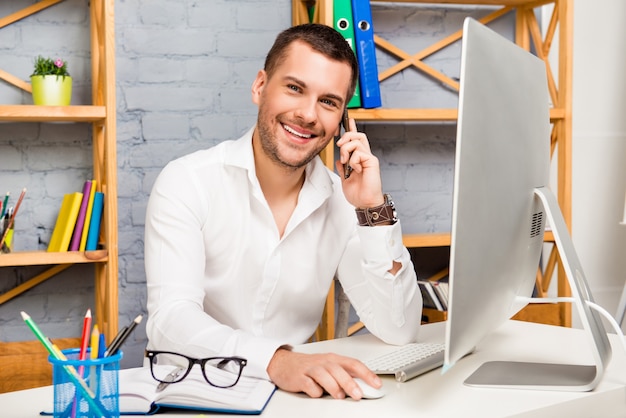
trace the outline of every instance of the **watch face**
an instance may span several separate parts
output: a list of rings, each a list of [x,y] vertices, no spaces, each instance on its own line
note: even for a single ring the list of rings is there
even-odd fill
[[[392,221],[394,224],[397,220],[397,213],[395,209],[395,205],[390,194],[385,194],[385,196],[386,204],[389,205],[392,211]]]

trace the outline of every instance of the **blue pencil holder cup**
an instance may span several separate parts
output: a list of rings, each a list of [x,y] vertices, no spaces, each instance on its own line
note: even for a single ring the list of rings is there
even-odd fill
[[[90,360],[88,352],[87,360],[79,360],[79,349],[69,349],[62,352],[67,359],[60,359],[50,356],[49,361],[53,367],[54,405],[54,418],[82,417],[89,418],[98,417],[119,418],[119,367],[122,356],[121,351],[112,356]]]

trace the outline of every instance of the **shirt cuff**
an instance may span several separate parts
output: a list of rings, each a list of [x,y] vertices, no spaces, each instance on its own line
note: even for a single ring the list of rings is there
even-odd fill
[[[255,341],[245,344],[245,349],[241,350],[240,355],[248,360],[248,363],[243,371],[243,375],[270,380],[271,380],[267,372],[267,368],[276,351],[282,347],[289,347],[286,343],[271,339],[251,337]]]
[[[364,259],[368,264],[381,265],[387,266],[387,271],[390,267],[390,264],[401,259],[405,250],[402,238],[402,231],[399,219],[395,224],[386,226],[381,225],[372,227],[368,226],[358,226],[357,229],[363,252]]]

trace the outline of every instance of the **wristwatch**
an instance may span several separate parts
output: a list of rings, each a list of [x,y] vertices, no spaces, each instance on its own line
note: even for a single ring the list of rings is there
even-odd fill
[[[397,216],[394,204],[390,195],[388,194],[384,194],[385,201],[382,205],[371,208],[359,208],[355,209],[359,226],[374,226],[382,224],[387,225],[394,225],[397,221]]]

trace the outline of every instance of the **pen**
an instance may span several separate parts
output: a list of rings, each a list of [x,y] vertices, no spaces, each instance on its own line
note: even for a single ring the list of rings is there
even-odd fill
[[[165,377],[164,381],[160,382],[156,389],[156,392],[160,392],[166,388],[173,381],[186,369],[182,367],[177,367]]]
[[[105,357],[115,355],[125,341],[130,335],[135,328],[142,320],[142,315],[138,315],[134,320],[124,331],[117,340],[108,347],[105,353]]]
[[[99,336],[98,349],[97,354],[97,358],[102,358],[104,357],[105,349],[106,351],[105,337],[104,333],[100,333]]]
[[[63,368],[67,373],[70,378],[75,384],[76,388],[83,392],[84,397],[99,416],[107,416],[103,413],[103,409],[99,406],[95,398],[95,395],[79,375],[74,367],[70,365],[64,365]],[[47,338],[28,314],[21,310],[21,315],[24,321],[34,334],[38,340],[42,343],[51,356],[58,360],[64,361],[68,360],[63,353]]]

